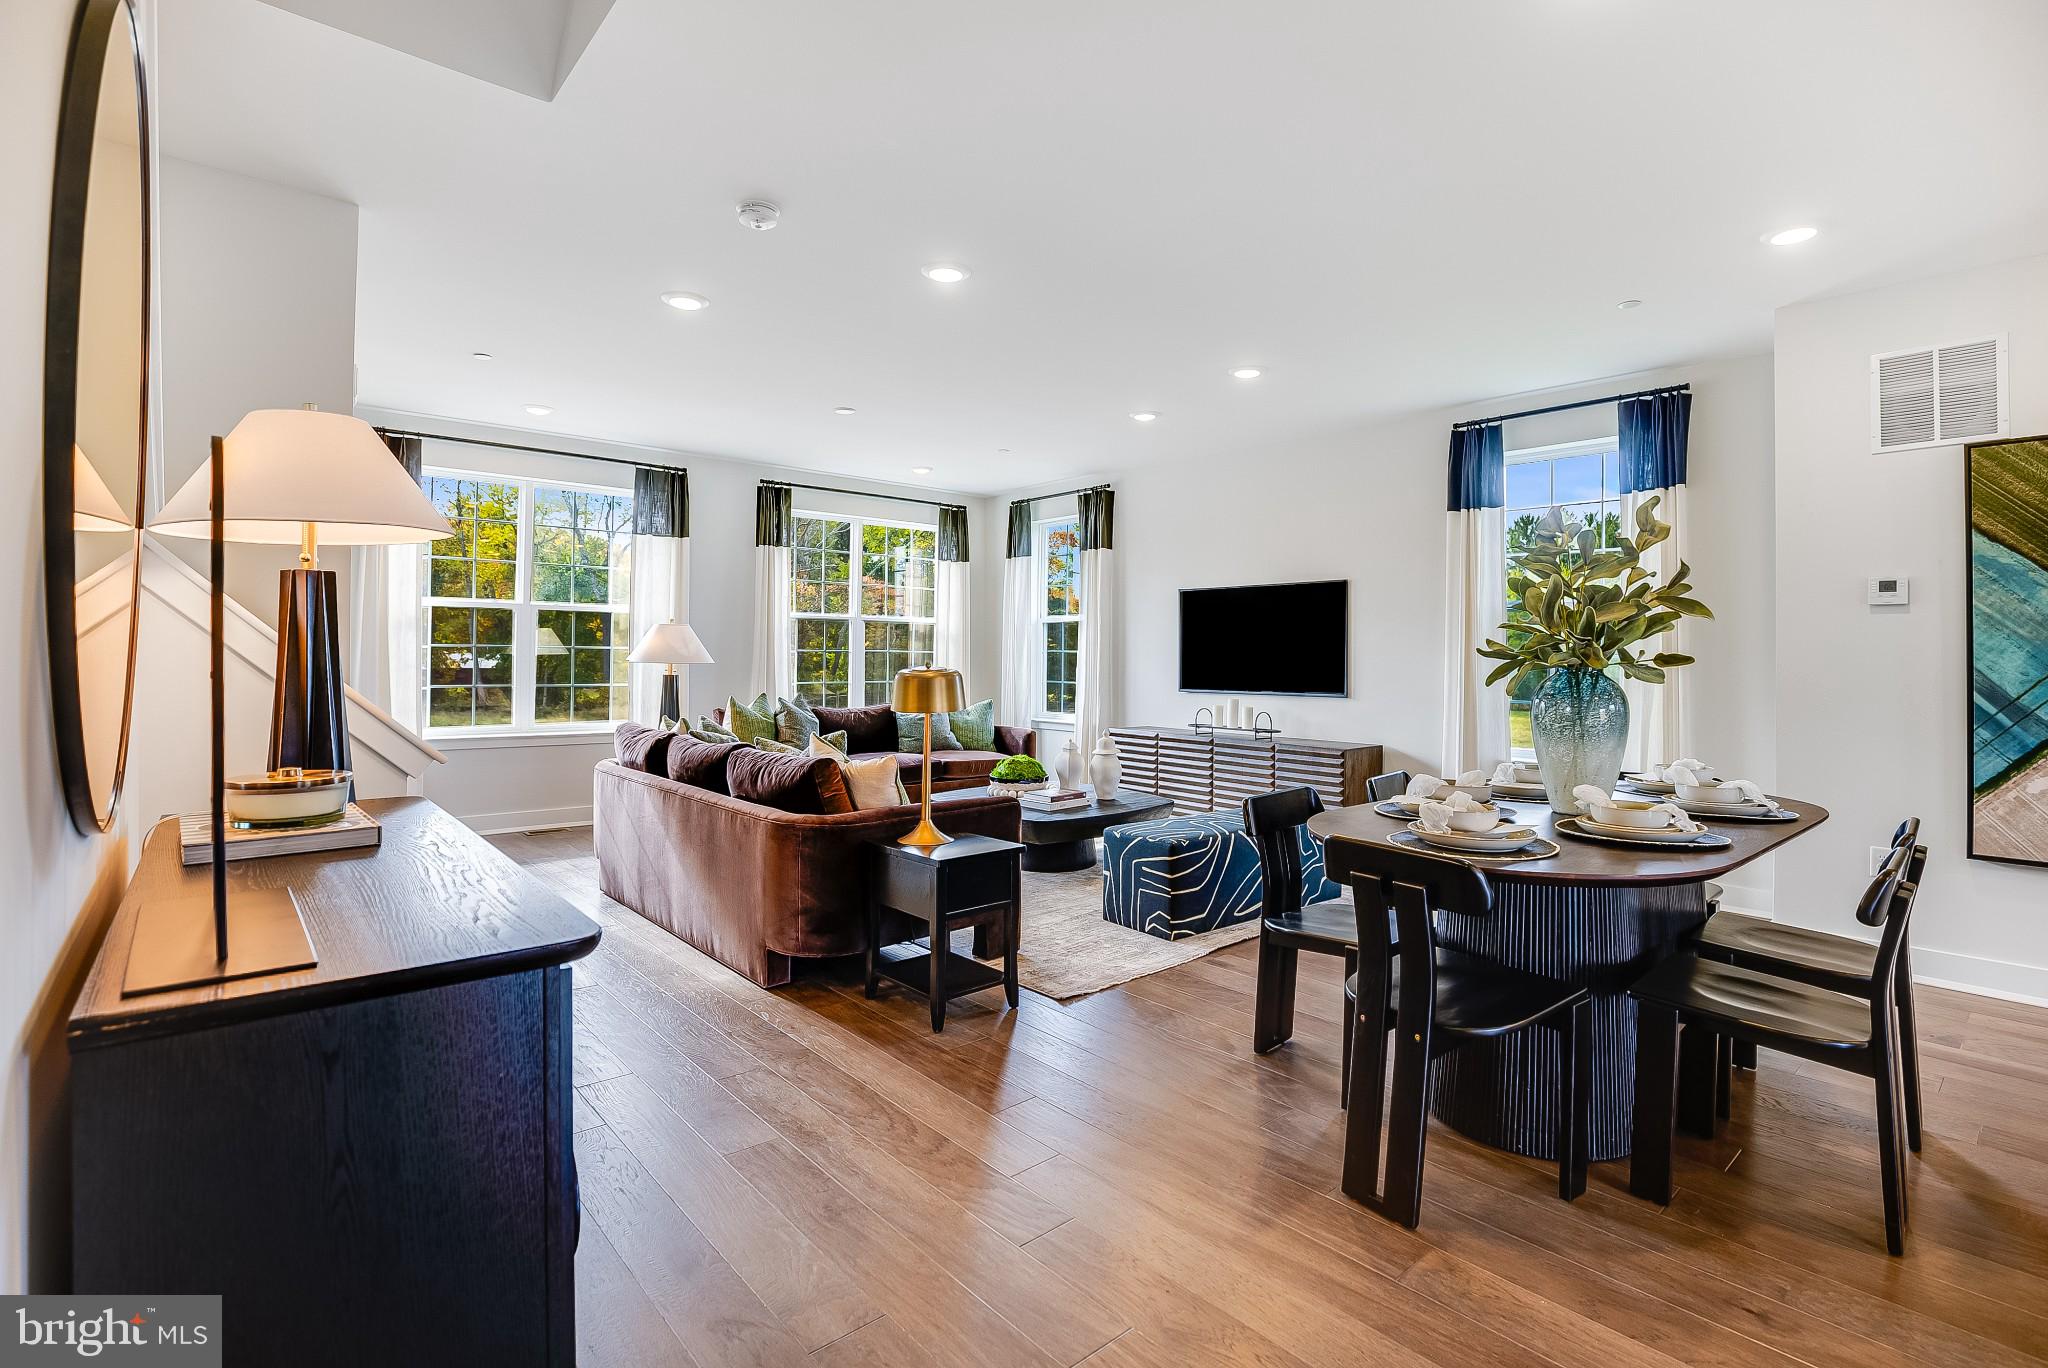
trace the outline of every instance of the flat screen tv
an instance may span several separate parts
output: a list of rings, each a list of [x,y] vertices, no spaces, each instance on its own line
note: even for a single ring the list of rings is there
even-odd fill
[[[1180,591],[1179,686],[1182,692],[1338,696],[1347,695],[1347,580],[1190,589]]]

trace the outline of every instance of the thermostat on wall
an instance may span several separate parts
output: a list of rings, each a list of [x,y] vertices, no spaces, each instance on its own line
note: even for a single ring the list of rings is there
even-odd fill
[[[1909,603],[1909,580],[1904,577],[1873,577],[1868,580],[1867,601],[1868,605],[1904,605]]]

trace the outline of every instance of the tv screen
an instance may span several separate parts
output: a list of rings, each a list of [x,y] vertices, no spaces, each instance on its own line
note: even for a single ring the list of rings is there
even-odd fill
[[[1345,696],[1347,692],[1347,580],[1182,590],[1180,594],[1180,690],[1187,692]]]

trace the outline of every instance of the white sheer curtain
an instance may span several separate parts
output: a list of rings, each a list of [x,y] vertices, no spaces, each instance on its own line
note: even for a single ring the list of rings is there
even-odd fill
[[[689,539],[687,471],[660,467],[640,467],[635,470],[634,523],[629,608],[630,632],[635,642],[663,622],[688,622]],[[648,726],[658,725],[665,666],[656,664],[630,665],[630,716]],[[690,717],[687,668],[678,666],[681,718],[687,723]]]
[[[1501,426],[1494,423],[1452,429],[1445,576],[1446,605],[1445,660],[1441,773],[1453,776],[1470,769],[1491,769],[1509,755],[1508,701],[1504,688],[1483,683],[1494,665],[1475,653],[1505,616],[1504,449]]]
[[[1079,497],[1080,515],[1079,565],[1081,610],[1075,705],[1075,740],[1084,756],[1091,754],[1096,742],[1115,721],[1119,678],[1117,654],[1120,627],[1116,619],[1116,587],[1113,542],[1114,491],[1103,489],[1083,492]]]
[[[933,655],[932,665],[966,671],[971,663],[969,549],[967,514],[966,508],[940,507],[935,572]],[[970,680],[970,700],[976,695]]]
[[[422,729],[420,710],[423,682],[421,656],[423,639],[421,565],[422,547],[415,545],[353,547],[350,551],[350,592],[345,655],[345,682],[403,727],[416,733]],[[421,439],[379,432],[395,457],[417,483],[421,477],[423,458]]]
[[[1039,707],[1036,661],[1038,649],[1034,604],[1037,588],[1030,501],[1020,500],[1010,504],[1003,575],[1003,591],[1001,615],[1001,674],[997,710],[1002,725],[1020,727],[1031,727]]]
[[[771,700],[793,697],[791,612],[790,608],[791,536],[793,528],[792,492],[788,486],[763,483],[757,491],[756,544],[756,627],[751,678],[755,692],[765,692]]]

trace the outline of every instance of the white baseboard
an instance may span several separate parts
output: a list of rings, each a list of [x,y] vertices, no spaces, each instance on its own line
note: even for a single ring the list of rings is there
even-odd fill
[[[466,814],[452,814],[478,834],[489,835],[589,826],[592,822],[592,806],[585,805],[518,811]]]
[[[2048,967],[2014,963],[1915,946],[1911,951],[1915,982],[1981,996],[2038,1006],[2048,1006]]]

